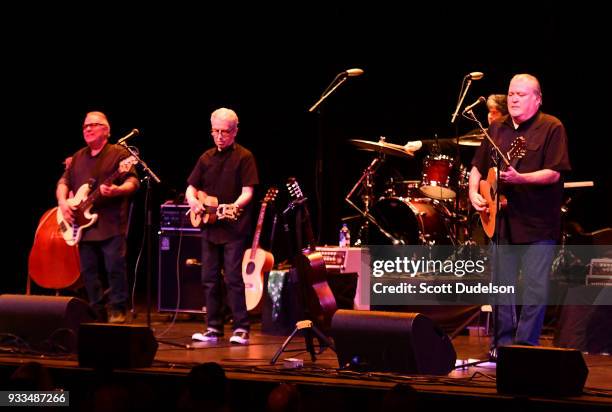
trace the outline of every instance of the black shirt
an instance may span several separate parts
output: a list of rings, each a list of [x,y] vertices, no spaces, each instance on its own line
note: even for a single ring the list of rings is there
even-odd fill
[[[545,185],[502,185],[499,191],[507,196],[508,204],[502,213],[505,225],[503,227],[509,232],[502,236],[512,243],[529,243],[542,240],[559,240],[561,225],[561,209],[563,190],[563,174],[556,183]],[[504,153],[508,152],[513,141],[521,135],[526,139],[526,153],[524,157],[514,162],[516,170],[520,173],[528,173],[543,169],[549,169],[560,172],[571,170],[568,153],[566,131],[560,120],[553,116],[538,111],[532,118],[522,123],[515,129],[511,118],[508,114],[501,120],[490,125],[490,135]],[[485,177],[492,166],[491,153],[493,149],[486,139],[476,152],[471,164]]]
[[[87,147],[82,148],[73,155],[71,165],[64,173],[59,182],[66,184],[71,191],[75,194],[82,185],[93,183],[90,194],[119,169],[120,162],[129,156],[129,152],[121,146],[114,144],[107,143],[96,156],[91,156],[91,149]],[[98,214],[98,220],[84,231],[82,241],[98,241],[127,233],[128,197],[124,196],[110,197],[101,196],[98,201],[94,203],[91,212]],[[106,182],[107,184],[114,183],[119,185],[124,182],[127,177],[131,176],[138,177],[133,165],[128,172],[111,182]]]
[[[238,144],[234,144],[220,152],[216,147],[208,150],[201,155],[188,179],[188,184],[209,195],[217,197],[219,204],[230,204],[236,201],[240,195],[243,187],[253,186],[259,183],[257,169],[254,157],[250,151]],[[219,220],[210,226],[206,226],[203,235],[204,239],[216,243],[224,243],[242,238],[248,235],[251,225],[252,206],[253,202],[249,203],[237,221]]]

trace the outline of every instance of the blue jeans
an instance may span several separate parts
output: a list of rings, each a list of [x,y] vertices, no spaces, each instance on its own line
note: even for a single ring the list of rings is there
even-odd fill
[[[222,311],[221,264],[223,264],[224,280],[226,285],[228,301],[233,317],[233,329],[241,328],[249,331],[250,325],[246,305],[245,288],[242,276],[242,260],[245,249],[245,240],[241,239],[222,244],[216,244],[202,239],[202,279],[206,301],[207,315],[207,325],[223,332],[223,315]]]
[[[522,275],[523,294],[522,299],[523,306],[518,320],[516,310],[516,298],[514,294],[500,295],[496,300],[496,340],[493,344],[499,346],[518,343],[538,345],[545,314],[548,293],[549,277],[556,246],[556,242],[552,240],[545,240],[521,245],[513,245],[501,244],[496,260],[495,245],[492,245],[493,267],[493,279],[496,284],[505,285],[518,285],[519,271]]]
[[[80,267],[90,303],[94,310],[99,311],[104,308],[104,292],[100,272],[99,263],[103,262],[104,268],[107,274],[110,289],[109,298],[109,303],[112,310],[118,310],[123,311],[127,310],[128,294],[127,269],[126,258],[126,241],[124,236],[116,236],[102,241],[83,241],[79,242]]]

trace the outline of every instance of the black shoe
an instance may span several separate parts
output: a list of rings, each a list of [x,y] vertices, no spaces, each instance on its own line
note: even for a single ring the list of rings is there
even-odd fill
[[[108,316],[107,312],[105,308],[92,308],[93,312],[95,316],[95,321],[99,323],[104,323],[108,322]]]
[[[497,358],[498,354],[497,347],[494,347],[490,349],[488,353],[490,362],[497,362]]]

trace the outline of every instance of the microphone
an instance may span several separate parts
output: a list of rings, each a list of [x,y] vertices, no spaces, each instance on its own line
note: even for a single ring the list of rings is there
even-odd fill
[[[138,129],[134,128],[131,132],[117,141],[117,144],[121,144],[125,141],[134,136],[136,136],[140,133]]]
[[[475,102],[468,106],[464,108],[463,112],[461,113],[466,113],[470,111],[477,106],[482,103],[485,103],[486,101],[485,97],[481,96],[475,101]]]
[[[471,72],[465,77],[472,80],[479,80],[483,78],[484,77],[484,73],[480,72]]]
[[[351,68],[353,69],[349,69],[343,72],[341,72],[341,76],[344,77],[354,77],[362,75],[365,72],[361,69],[357,68]]]

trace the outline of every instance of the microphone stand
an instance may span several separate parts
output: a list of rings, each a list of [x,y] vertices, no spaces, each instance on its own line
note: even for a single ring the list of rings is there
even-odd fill
[[[324,171],[323,150],[323,138],[321,113],[318,108],[327,97],[328,97],[345,82],[348,76],[344,71],[336,76],[323,92],[320,98],[308,110],[309,114],[316,110],[318,115],[318,132],[316,156],[315,181],[315,192],[316,196],[318,213],[317,216],[317,225],[318,241],[320,240],[322,229],[323,203],[323,175]],[[338,81],[339,76],[343,77]]]
[[[496,169],[496,183],[497,187],[495,188],[496,196],[496,207],[494,243],[494,247],[493,251],[494,255],[494,272],[498,278],[499,276],[499,250],[501,214],[500,211],[500,198],[498,189],[500,179],[502,160],[507,167],[510,163],[504,154],[492,139],[480,121],[476,117],[472,110],[469,110],[465,113],[463,113],[464,117],[476,122],[478,126],[486,138],[495,150],[492,156],[492,161]],[[488,361],[496,361],[497,355],[497,348],[498,338],[497,334],[498,330],[498,312],[497,305],[494,305],[494,326],[493,349],[496,353],[491,353]],[[482,361],[465,365],[461,365],[462,367],[475,365],[481,363]]]
[[[322,95],[319,99],[313,106],[308,109],[308,112],[312,112],[317,109],[320,104],[330,95],[340,86],[345,82],[348,76],[343,77],[341,80],[336,83],[338,76],[330,83],[330,84],[325,90]],[[336,84],[330,90],[330,88],[335,82]]]
[[[468,75],[466,76],[465,76],[462,82],[462,86],[460,92],[460,97],[454,112],[452,115],[451,120],[451,124],[454,124],[457,118],[461,105],[462,105],[465,98],[470,87],[472,82],[472,78]],[[465,82],[466,77],[467,78],[467,82],[466,84]],[[464,83],[467,85],[463,88]]]
[[[459,142],[459,136],[457,124],[455,123],[460,109],[471,85],[472,81],[472,77],[468,73],[463,79],[462,84],[459,95],[460,95],[457,105],[454,112],[451,117],[451,124],[455,124],[456,144],[457,149],[456,152],[456,161],[460,172],[461,160]],[[455,211],[459,211],[459,196],[457,195],[455,199]],[[456,225],[453,227],[456,237],[458,234]],[[467,84],[465,82],[467,77]]]
[[[128,150],[128,151],[137,161],[140,164],[147,175],[143,179],[146,185],[145,206],[145,236],[147,247],[147,276],[146,280],[147,318],[147,326],[151,328],[151,305],[152,255],[152,211],[150,206],[151,202],[151,196],[152,186],[149,180],[153,180],[154,182],[159,184],[161,181],[157,176],[138,155],[137,152],[130,147],[124,142],[120,144]]]

